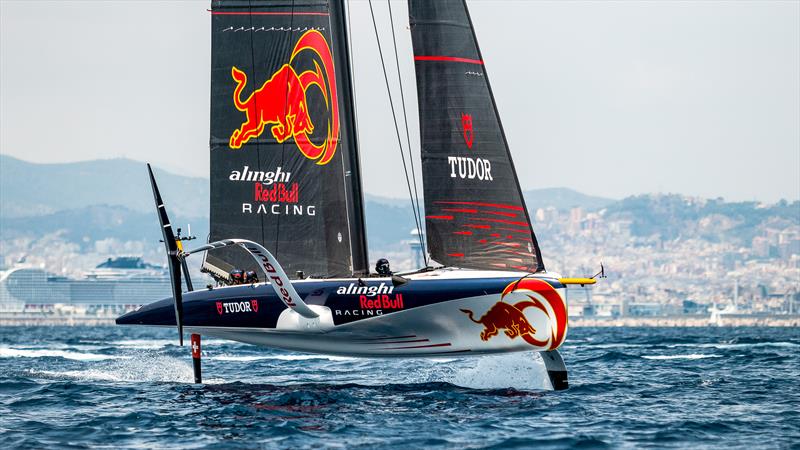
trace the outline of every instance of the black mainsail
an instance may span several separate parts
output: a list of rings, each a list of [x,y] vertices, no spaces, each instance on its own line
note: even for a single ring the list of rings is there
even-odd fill
[[[210,240],[241,238],[261,243],[276,256],[290,277],[298,272],[322,277],[359,275],[369,273],[359,165],[352,100],[352,86],[343,1],[294,0],[290,2],[259,0],[242,1],[214,0],[212,4],[211,123],[210,127],[211,185]],[[256,270],[252,258],[236,247],[209,253],[203,268],[224,276],[233,268]]]
[[[482,269],[508,269],[535,272],[544,270],[540,252],[527,211],[467,8],[463,0],[409,0],[409,11],[417,81],[427,240],[432,259],[448,266]]]

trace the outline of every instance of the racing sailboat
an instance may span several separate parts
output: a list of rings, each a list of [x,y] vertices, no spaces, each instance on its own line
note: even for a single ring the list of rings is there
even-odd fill
[[[567,308],[564,291],[568,284],[593,284],[594,278],[567,279],[546,271],[520,187],[465,0],[408,0],[418,96],[426,237],[431,264],[411,273],[391,274],[384,266],[377,275],[369,271],[345,0],[249,1],[213,0],[211,9],[212,41],[211,138],[211,243],[187,251],[173,231],[151,170],[150,176],[173,279],[173,295],[117,318],[117,324],[178,326],[182,342],[184,332],[297,351],[368,357],[433,357],[531,351],[541,352],[554,389],[567,389],[567,370],[557,350],[567,335]],[[184,258],[204,253],[203,269],[224,284],[193,291]],[[257,271],[259,281],[224,286],[238,270]]]

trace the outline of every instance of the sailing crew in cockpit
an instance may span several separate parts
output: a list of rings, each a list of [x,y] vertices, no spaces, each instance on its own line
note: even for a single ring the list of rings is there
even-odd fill
[[[380,258],[376,264],[375,269],[378,275],[383,276],[391,276],[392,274],[388,260],[384,258]]]

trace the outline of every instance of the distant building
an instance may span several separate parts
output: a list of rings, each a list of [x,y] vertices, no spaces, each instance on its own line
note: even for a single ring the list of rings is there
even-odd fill
[[[768,238],[758,236],[753,238],[752,242],[751,247],[753,251],[753,255],[760,258],[765,258],[769,257],[770,250],[770,246]]]
[[[423,244],[425,240],[425,235],[416,228],[411,231],[411,237],[412,237],[409,241],[409,245],[411,249],[412,255],[412,263],[414,264],[414,268],[421,268],[425,267],[425,263],[424,252]]]

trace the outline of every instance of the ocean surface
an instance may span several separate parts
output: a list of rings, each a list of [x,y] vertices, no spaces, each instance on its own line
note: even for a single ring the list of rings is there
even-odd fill
[[[212,339],[203,340],[205,385],[193,385],[189,349],[178,347],[176,330],[127,327],[10,327],[0,328],[0,448],[306,448],[335,447],[458,448],[800,448],[800,329],[752,328],[573,328],[562,350],[570,372],[570,390],[551,392],[541,361],[532,352],[489,357],[424,360],[353,359],[283,352]]]

